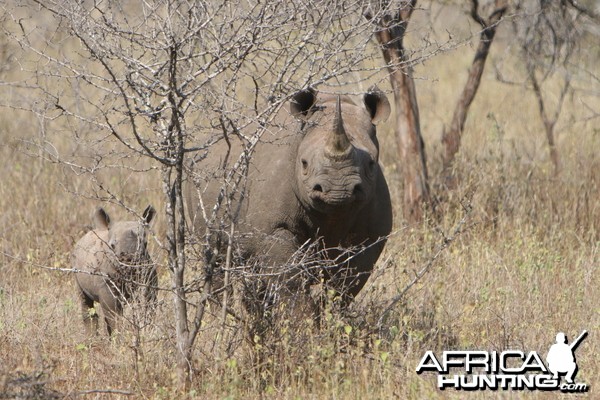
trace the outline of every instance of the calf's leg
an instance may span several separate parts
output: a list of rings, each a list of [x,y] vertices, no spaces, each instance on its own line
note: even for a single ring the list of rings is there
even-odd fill
[[[80,299],[82,316],[85,328],[88,335],[97,334],[99,321],[97,312],[95,312],[94,307],[94,300],[90,297],[82,290],[78,287],[78,294]]]

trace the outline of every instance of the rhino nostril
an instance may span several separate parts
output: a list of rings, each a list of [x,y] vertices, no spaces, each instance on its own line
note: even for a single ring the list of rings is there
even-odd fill
[[[313,187],[313,191],[318,192],[323,192],[323,189],[321,185],[319,184],[315,184]]]

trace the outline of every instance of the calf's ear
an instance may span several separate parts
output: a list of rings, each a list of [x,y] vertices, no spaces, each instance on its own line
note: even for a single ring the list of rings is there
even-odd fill
[[[153,220],[156,214],[156,211],[152,205],[148,205],[146,209],[144,211],[142,217],[144,222],[149,225]]]
[[[376,86],[372,86],[367,93],[363,96],[363,100],[366,108],[369,113],[370,113],[372,122],[375,126],[379,123],[384,122],[389,116],[391,111],[391,107],[389,102],[387,98],[383,92]]]
[[[100,230],[108,230],[109,228],[110,222],[110,218],[108,214],[104,209],[100,207],[94,212],[93,217],[94,228]]]
[[[291,114],[295,117],[299,118],[303,118],[307,117],[312,108],[316,102],[317,95],[317,91],[314,89],[309,87],[308,89],[302,90],[293,95],[290,102],[290,108]]]

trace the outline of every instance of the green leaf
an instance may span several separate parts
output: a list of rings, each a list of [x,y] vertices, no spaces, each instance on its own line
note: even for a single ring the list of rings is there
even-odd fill
[[[85,351],[87,350],[87,346],[85,344],[81,343],[80,343],[76,345],[76,350],[79,351]]]
[[[344,328],[344,330],[346,334],[346,335],[350,335],[350,333],[351,333],[353,329],[350,325],[346,325]]]
[[[389,352],[381,352],[380,355],[381,360],[385,363],[389,357]]]

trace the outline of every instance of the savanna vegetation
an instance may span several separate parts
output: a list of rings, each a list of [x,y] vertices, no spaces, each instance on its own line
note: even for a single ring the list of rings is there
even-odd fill
[[[461,133],[460,149],[451,165],[452,185],[448,181],[442,137],[467,78],[482,28],[469,16],[469,7],[457,2],[419,2],[411,18],[404,42],[411,61],[429,177],[430,205],[423,205],[421,221],[409,223],[404,217],[405,163],[399,156],[394,116],[378,127],[380,158],[394,200],[394,230],[367,285],[344,314],[326,306],[319,325],[298,333],[292,321],[280,321],[279,333],[268,344],[248,337],[237,298],[230,299],[231,312],[202,291],[203,248],[186,236],[188,257],[180,288],[176,277],[178,254],[169,244],[179,228],[176,201],[168,208],[170,185],[177,181],[177,163],[163,163],[178,135],[166,145],[160,138],[175,132],[159,121],[172,121],[174,107],[156,116],[147,110],[164,104],[157,93],[128,110],[107,76],[102,54],[90,54],[94,47],[91,23],[58,17],[49,10],[62,2],[4,3],[0,39],[0,313],[0,398],[286,398],[555,398],[556,392],[472,392],[438,391],[435,375],[414,372],[424,352],[457,349],[547,351],[559,331],[572,339],[585,329],[590,334],[577,350],[578,380],[589,384],[588,398],[596,398],[599,389],[600,269],[600,26],[592,8],[578,20],[578,48],[556,56],[557,62],[526,63],[527,33],[515,28],[541,14],[534,1],[510,5],[498,26],[482,80]],[[209,143],[205,132],[231,133],[238,128],[260,130],[271,113],[252,112],[287,106],[287,96],[309,84],[321,90],[359,94],[375,83],[394,101],[388,70],[373,32],[375,25],[356,10],[340,9],[338,14],[356,19],[334,21],[324,33],[306,31],[317,18],[296,20],[276,11],[278,18],[261,22],[260,47],[231,47],[237,37],[205,37],[223,45],[220,61],[210,62],[212,48],[201,60],[209,64],[187,96],[185,147]],[[69,259],[74,243],[91,228],[91,213],[101,205],[117,220],[137,218],[149,203],[158,210],[148,248],[159,269],[158,304],[152,315],[134,298],[126,309],[117,335],[86,336]],[[197,309],[203,311],[189,356],[188,384],[181,386],[181,314],[177,314],[177,289],[186,289],[189,321],[198,320]],[[115,72],[153,61],[153,45],[160,47],[161,37],[136,41],[149,50],[145,53],[119,42],[111,43],[139,61],[139,65],[108,54]],[[286,42],[311,47],[319,57],[278,52]],[[141,140],[131,133],[131,110],[135,111]],[[183,42],[192,55],[202,41]],[[263,36],[280,28],[285,25],[286,36]],[[552,120],[552,153],[548,146],[548,120]],[[246,32],[245,20],[228,27]],[[540,117],[540,100],[546,108],[546,118]],[[227,10],[235,18],[242,8]],[[131,74],[131,94],[137,78]]]

